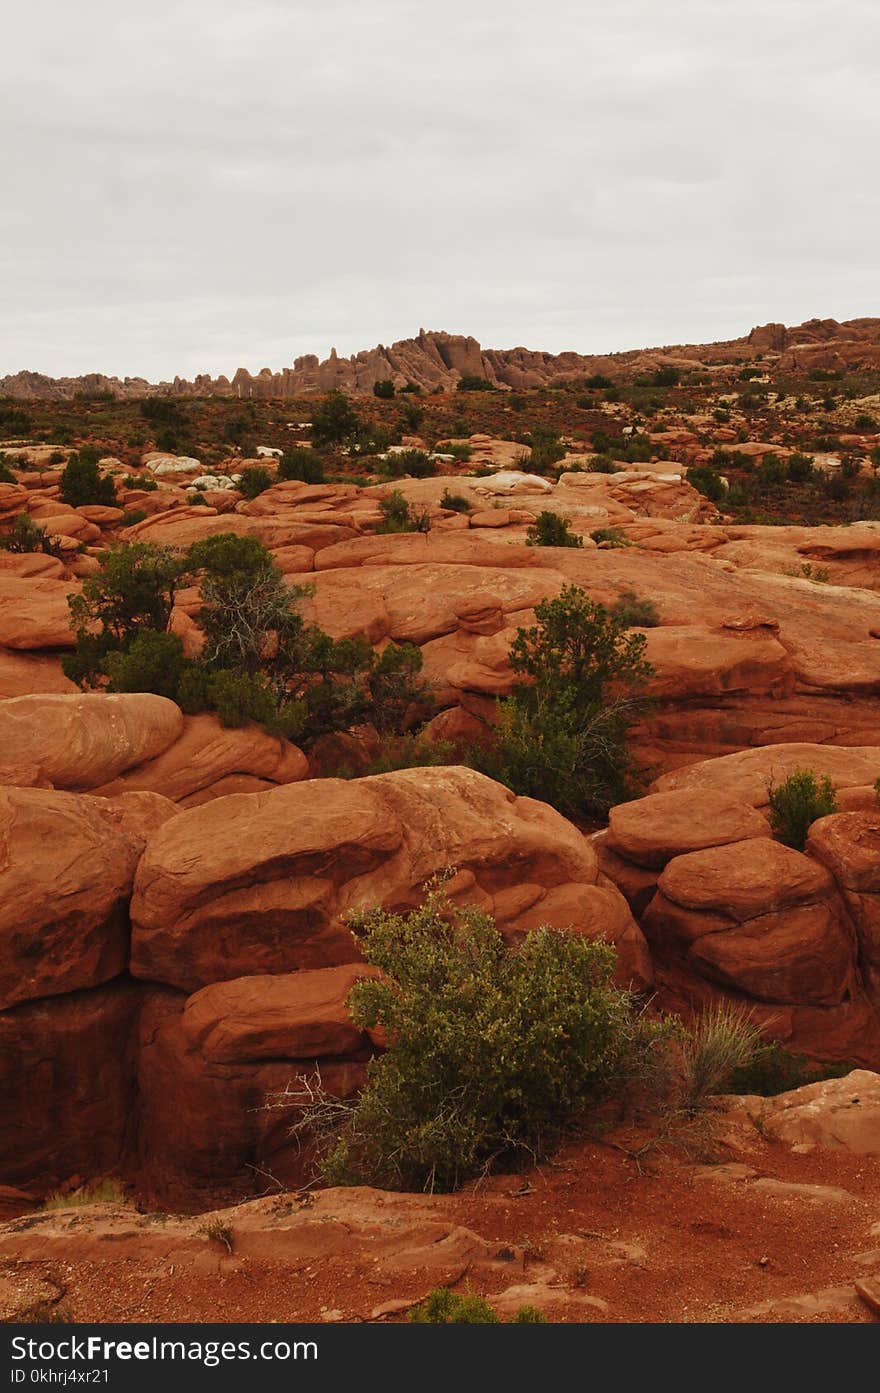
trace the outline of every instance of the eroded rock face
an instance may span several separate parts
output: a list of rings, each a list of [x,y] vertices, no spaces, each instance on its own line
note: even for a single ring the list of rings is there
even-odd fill
[[[176,741],[185,725],[181,710],[171,701],[151,694],[123,694],[117,695],[76,693],[68,695],[31,695],[0,701],[0,783],[46,785],[72,791],[94,789],[136,765],[156,757]]]
[[[202,989],[187,1000],[180,1025],[186,1038],[208,1061],[220,1063],[284,1058],[303,1059],[345,1056],[370,1048],[369,1036],[352,1022],[345,1003],[357,979],[380,974],[377,970],[361,963],[273,976],[249,976],[218,983]]]
[[[138,988],[122,979],[92,990],[76,991],[48,1000],[31,1001],[0,1013],[0,1173],[3,1182],[44,1191],[74,1176],[90,1177],[118,1171],[131,1130],[134,1075],[131,1036],[139,999]]]
[[[795,1004],[830,1005],[840,1002],[856,980],[852,939],[832,877],[826,869],[804,855],[766,838],[754,838],[674,858],[660,875],[657,892],[642,921],[650,942],[663,951],[681,955],[689,971],[761,1001]]]
[[[578,887],[594,887],[599,873],[595,854],[580,833],[548,806],[515,796],[473,770],[455,767],[400,771],[350,782],[328,778],[254,795],[238,796],[186,812],[150,841],[139,869],[132,906],[132,972],[190,991],[206,983],[259,970],[276,973],[352,961],[357,952],[344,920],[353,911],[378,905],[405,910],[420,901],[426,881],[450,867],[458,869],[449,889],[453,897],[495,913],[505,931],[516,931],[521,915],[544,915],[544,922],[560,922],[551,898],[567,886],[566,921],[575,931],[592,932],[599,918],[594,907],[578,906]],[[633,942],[634,925],[624,925]]]
[[[303,780],[308,773],[308,760],[298,747],[252,724],[239,728],[224,728],[212,713],[184,718],[180,712],[179,737],[153,757],[145,759],[93,790],[106,798],[137,791],[156,793],[184,806],[245,789],[235,788],[234,780],[250,780],[247,791]]]
[[[770,789],[783,782],[798,769],[808,769],[820,776],[827,774],[838,789],[860,788],[872,785],[880,772],[880,746],[848,747],[808,743],[785,744],[770,744],[699,762],[661,776],[651,785],[654,791],[715,789],[758,808],[768,806]]]
[[[861,963],[868,992],[875,1005],[880,1007],[880,808],[873,811],[842,813],[825,817],[813,823],[808,836],[806,851],[831,871],[839,887],[857,933]]]
[[[42,789],[0,788],[0,1007],[95,986],[124,971],[128,953],[127,908],[135,869],[143,843],[126,834],[109,809],[104,810],[98,800]]]
[[[0,573],[0,646],[14,650],[28,650],[72,648],[75,642],[67,601],[68,595],[74,588],[69,582],[49,578],[16,576],[4,571]]]
[[[268,1171],[286,1184],[300,1185],[309,1178],[310,1152],[290,1141],[290,1126],[308,1100],[319,1073],[322,1088],[330,1097],[350,1098],[364,1085],[369,1048],[338,1054],[347,1026],[338,990],[349,969],[329,969],[336,977],[330,990],[307,983],[302,991],[296,977],[317,978],[315,973],[227,982],[205,989],[187,1002],[181,993],[159,989],[148,991],[140,1022],[136,1054],[138,1097],[137,1174],[147,1194],[163,1206],[203,1208],[221,1196],[248,1195]],[[304,1060],[286,1055],[307,1041],[315,1048]],[[281,1052],[268,1059],[262,1052],[271,1040]],[[254,982],[263,982],[267,996],[261,1005]],[[323,1008],[316,998],[325,995]]]

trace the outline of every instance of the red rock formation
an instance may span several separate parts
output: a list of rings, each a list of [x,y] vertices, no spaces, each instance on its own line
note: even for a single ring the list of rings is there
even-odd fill
[[[880,365],[880,319],[859,319],[841,323],[833,320],[811,320],[792,329],[776,323],[757,327],[742,338],[709,344],[656,347],[611,354],[547,353],[519,347],[507,350],[483,349],[475,338],[421,329],[417,336],[340,359],[334,348],[324,362],[312,354],[296,358],[293,367],[274,372],[265,367],[255,375],[240,367],[230,379],[200,374],[191,382],[178,377],[171,383],[150,384],[142,379],[89,374],[83,377],[55,379],[26,370],[0,379],[0,395],[25,400],[64,400],[85,392],[107,392],[124,399],[151,395],[198,396],[220,395],[241,398],[282,398],[337,389],[352,393],[369,393],[377,380],[390,379],[400,388],[411,382],[428,391],[438,386],[452,391],[461,375],[474,374],[497,386],[521,389],[602,373],[614,377],[653,370],[666,364],[689,367],[706,362],[747,362],[757,352],[778,354],[781,367],[788,369],[808,366]]]

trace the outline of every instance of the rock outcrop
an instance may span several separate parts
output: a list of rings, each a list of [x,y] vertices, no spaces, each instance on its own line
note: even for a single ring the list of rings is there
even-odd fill
[[[860,319],[840,323],[834,320],[812,320],[795,327],[771,324],[754,328],[746,337],[720,343],[641,349],[606,355],[554,354],[518,347],[507,350],[483,349],[474,337],[420,329],[417,336],[340,359],[334,348],[323,362],[314,353],[296,358],[292,367],[274,373],[266,367],[254,375],[241,367],[231,377],[200,374],[192,382],[176,377],[173,383],[148,384],[144,379],[109,377],[97,372],[76,378],[54,379],[34,371],[23,371],[0,378],[0,395],[25,400],[65,400],[84,393],[107,393],[126,399],[159,394],[178,397],[215,395],[257,399],[283,398],[333,390],[369,394],[377,381],[390,379],[399,389],[411,383],[425,390],[453,390],[462,375],[478,376],[496,387],[521,389],[580,379],[597,372],[617,377],[673,365],[686,368],[708,363],[748,361],[758,352],[773,352],[783,369],[832,368],[880,363],[880,320]]]

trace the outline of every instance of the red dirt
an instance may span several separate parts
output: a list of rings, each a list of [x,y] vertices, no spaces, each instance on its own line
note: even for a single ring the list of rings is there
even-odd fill
[[[548,1276],[560,1289],[560,1304],[544,1306],[551,1320],[628,1322],[871,1321],[872,1315],[856,1294],[852,1284],[880,1270],[880,1157],[825,1151],[802,1155],[760,1140],[721,1159],[747,1160],[760,1175],[800,1184],[836,1186],[849,1192],[846,1201],[811,1203],[802,1195],[779,1197],[751,1186],[695,1179],[695,1161],[649,1151],[638,1165],[612,1143],[591,1142],[566,1149],[551,1163],[521,1175],[495,1177],[436,1201],[444,1216],[514,1250],[510,1263],[479,1264],[461,1281],[488,1295]],[[225,1254],[206,1239],[205,1252],[178,1265],[164,1261],[150,1264],[126,1256],[123,1239],[106,1262],[2,1261],[0,1277],[49,1279],[63,1292],[62,1307],[74,1322],[165,1322],[365,1320],[382,1304],[401,1298],[400,1284],[353,1252],[344,1259],[316,1257],[300,1264],[259,1261]],[[610,1265],[605,1241],[640,1245],[645,1259]],[[841,1287],[836,1299],[813,1302],[813,1309],[788,1310],[778,1302]],[[576,1264],[559,1258],[559,1235],[578,1236]],[[609,1310],[570,1305],[581,1295],[602,1298]],[[778,1304],[769,1312],[744,1314],[764,1301]],[[402,1311],[389,1314],[393,1321],[407,1318]]]

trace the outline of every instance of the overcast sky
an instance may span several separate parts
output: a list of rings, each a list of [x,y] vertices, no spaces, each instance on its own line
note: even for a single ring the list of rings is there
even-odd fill
[[[28,0],[5,7],[0,38],[0,107],[3,147],[0,204],[0,374],[26,368],[61,376],[92,371],[157,378],[284,366],[303,352],[346,354],[431,328],[474,334],[484,346],[601,351],[737,336],[755,323],[880,314],[878,150],[880,4],[871,0],[454,0],[182,0]]]

